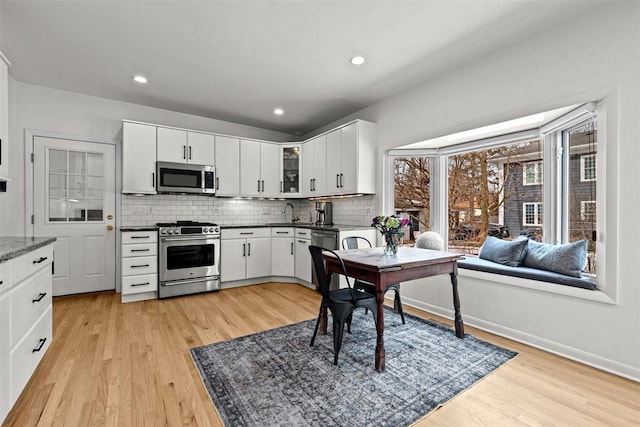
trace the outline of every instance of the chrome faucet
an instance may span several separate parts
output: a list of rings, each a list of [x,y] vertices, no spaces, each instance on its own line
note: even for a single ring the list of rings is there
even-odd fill
[[[284,214],[286,213],[286,209],[289,205],[291,207],[292,215],[292,221],[290,222],[295,223],[296,221],[300,221],[298,217],[294,215],[294,207],[291,203],[287,203],[283,206],[282,211],[283,215]]]

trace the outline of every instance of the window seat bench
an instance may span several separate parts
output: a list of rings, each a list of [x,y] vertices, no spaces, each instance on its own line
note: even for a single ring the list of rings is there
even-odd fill
[[[564,285],[592,290],[596,290],[596,285],[594,281],[587,278],[581,278],[569,276],[549,271],[531,268],[522,266],[514,267],[504,265],[491,261],[471,256],[467,256],[457,262],[459,268],[510,276]]]

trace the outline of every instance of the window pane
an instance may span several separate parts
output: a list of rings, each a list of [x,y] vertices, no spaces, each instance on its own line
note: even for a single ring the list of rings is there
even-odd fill
[[[69,151],[69,173],[78,174],[86,174],[86,160],[85,162],[86,154],[83,152],[79,152]]]
[[[85,199],[86,197],[85,191],[86,185],[85,176],[69,176],[69,188],[68,190],[69,198],[76,199]]]
[[[67,196],[66,185],[66,175],[58,174],[49,174],[49,197],[54,198],[64,198]]]
[[[56,173],[67,174],[67,151],[59,150],[49,150],[49,173]]]
[[[103,200],[87,200],[87,221],[103,221]]]
[[[414,242],[420,232],[429,231],[430,217],[430,160],[426,157],[406,157],[394,159],[394,203],[395,213],[410,219],[410,226],[405,231],[404,242],[409,243]]]
[[[493,236],[505,239],[513,239],[520,234],[540,238],[541,234],[542,214],[541,207],[543,191],[541,185],[529,185],[528,184],[542,184],[543,141],[533,140],[500,147],[474,151],[449,157],[449,251],[476,254],[487,236]]]
[[[91,176],[103,176],[103,154],[99,153],[87,153],[87,174]]]
[[[87,199],[103,199],[103,177],[87,177]]]
[[[597,147],[597,124],[594,120],[568,133],[569,156],[568,197],[567,205],[568,215],[568,241],[572,242],[584,239],[588,240],[588,261],[586,271],[592,274],[596,274],[595,265],[596,254],[595,235],[597,229],[596,210],[596,188],[597,180],[596,169]]]
[[[85,221],[85,209],[86,203],[84,200],[80,200],[70,199],[69,202],[68,207],[69,221]]]
[[[66,211],[67,205],[66,199],[49,199],[49,221],[60,222],[62,221],[65,222],[67,221],[67,215]]]

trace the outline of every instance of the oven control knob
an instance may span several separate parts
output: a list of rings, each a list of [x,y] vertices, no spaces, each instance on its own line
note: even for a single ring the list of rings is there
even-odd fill
[[[164,229],[160,229],[160,234],[165,234],[168,232]]]
[[[219,233],[220,231],[219,227],[215,227],[214,230],[215,233]]]
[[[207,227],[206,227],[203,229],[204,233],[208,233],[212,232],[212,229]]]

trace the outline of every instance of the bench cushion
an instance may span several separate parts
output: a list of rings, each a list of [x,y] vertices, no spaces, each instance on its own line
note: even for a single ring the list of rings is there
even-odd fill
[[[580,278],[587,262],[587,240],[581,240],[575,242],[559,245],[554,245],[533,241],[529,241],[528,248],[523,264],[526,267],[551,271],[561,274]]]
[[[504,265],[476,257],[466,256],[465,258],[458,261],[458,266],[461,268],[503,275],[523,278],[576,287],[593,290],[596,289],[596,284],[590,279],[583,277],[579,278],[561,274],[554,272],[522,266],[514,267]]]
[[[527,239],[512,240],[503,240],[489,235],[485,241],[481,249],[480,248],[479,258],[495,262],[504,265],[514,267],[521,265],[526,255],[527,247]]]

